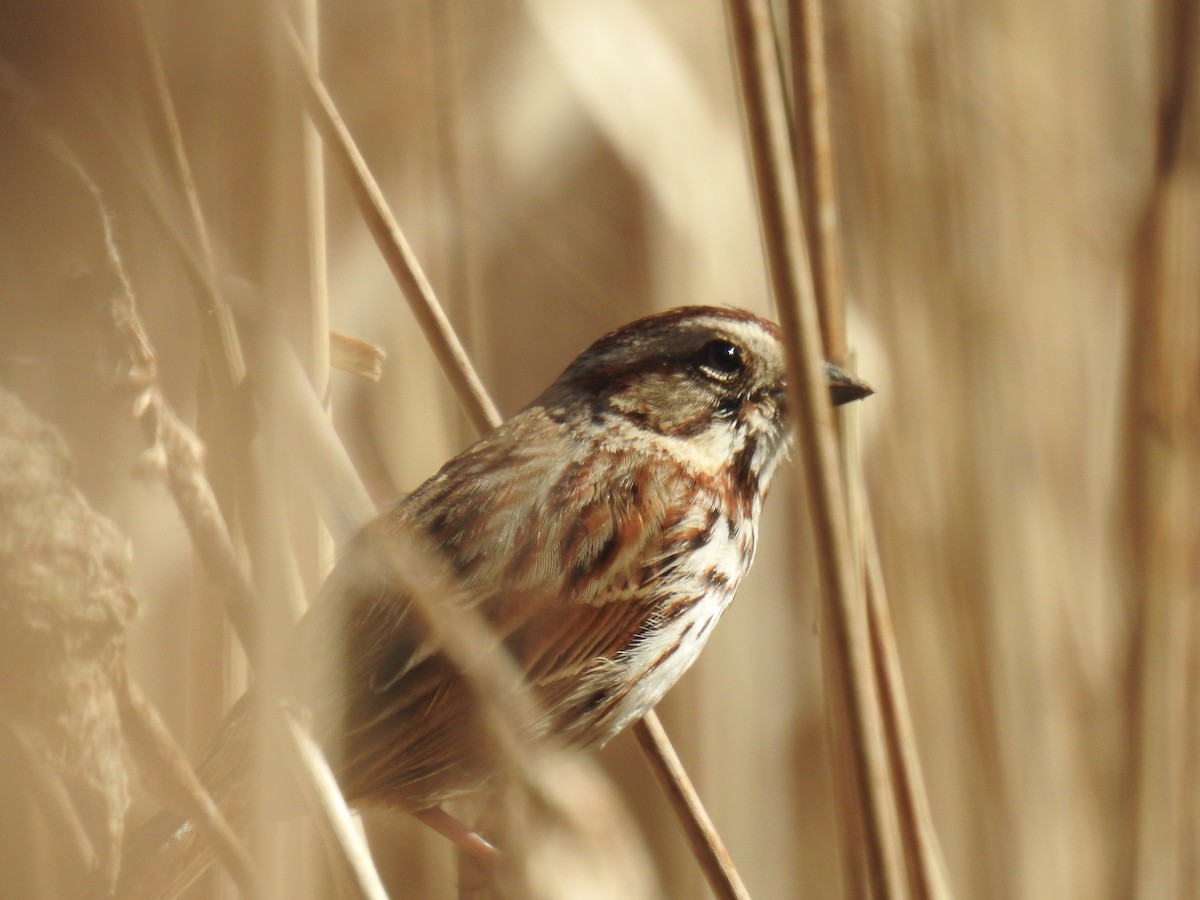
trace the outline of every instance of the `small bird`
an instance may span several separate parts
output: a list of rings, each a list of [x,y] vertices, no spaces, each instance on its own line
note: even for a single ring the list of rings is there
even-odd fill
[[[572,747],[600,746],[651,710],[695,660],[752,562],[763,498],[788,445],[784,356],[777,325],[749,313],[725,308],[683,307],[643,318],[607,334],[578,356],[549,388],[521,412],[445,464],[440,471],[352,539],[290,640],[292,698],[311,709],[314,731],[350,803],[419,812],[485,786],[494,768],[477,699],[379,554],[377,541],[411,534],[441,553],[440,563],[510,654],[537,703],[537,731]],[[231,780],[232,743],[244,742],[252,704],[240,705],[200,772],[206,781]],[[826,363],[827,383],[834,405],[868,396],[871,388]]]

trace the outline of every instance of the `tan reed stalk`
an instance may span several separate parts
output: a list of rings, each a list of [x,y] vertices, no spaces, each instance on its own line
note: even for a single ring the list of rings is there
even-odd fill
[[[788,0],[786,15],[791,85],[791,117],[798,146],[794,154],[806,238],[825,358],[838,364],[846,362],[845,301],[828,92],[822,4],[817,0]],[[851,897],[865,890],[863,882],[862,824],[850,811],[861,805],[861,798],[845,766],[833,765],[835,785],[841,798],[833,810],[841,831],[843,892]],[[842,704],[831,704],[826,708],[835,760],[843,753],[850,727]],[[825,677],[833,682],[838,676],[832,663],[836,649],[822,650]],[[862,529],[852,529],[850,536],[857,564],[862,559]],[[851,479],[846,460],[853,458],[854,449],[843,442],[843,478]],[[826,629],[820,634],[823,645],[833,639]],[[834,417],[838,424],[850,418],[850,414]]]
[[[224,598],[226,612],[249,660],[255,660],[259,639],[254,592],[237,559],[231,537],[204,472],[201,442],[168,403],[157,382],[157,358],[137,307],[136,297],[118,248],[109,213],[99,188],[67,147],[54,139],[58,155],[77,175],[94,198],[103,233],[109,264],[121,290],[111,305],[113,331],[127,366],[127,388],[134,392],[132,415],[141,422],[149,444],[143,461],[161,470],[199,555]]]
[[[331,358],[327,246],[327,221],[323,143],[311,123],[306,118],[301,122],[304,183],[306,207],[305,230],[310,291],[307,306],[307,331],[310,342],[303,355],[316,395],[324,404],[328,405]],[[320,61],[319,0],[301,0],[299,4],[300,36],[312,60]],[[320,562],[322,571],[332,548],[325,546]]]
[[[861,798],[869,885],[875,898],[903,897],[904,874],[888,790],[888,771],[872,668],[865,607],[854,572],[844,493],[838,468],[833,418],[821,373],[820,328],[797,191],[779,63],[767,3],[750,0],[729,0],[727,7],[747,126],[769,275],[788,349],[789,399],[802,446],[807,502],[811,504],[819,563],[833,640],[824,644],[832,650],[837,677],[833,687],[849,718],[852,769]]]
[[[643,749],[657,779],[683,826],[711,889],[720,900],[746,900],[750,896],[730,856],[718,839],[714,841],[710,836],[717,836],[716,830],[694,789],[657,716],[652,714],[638,723],[634,733],[639,744]]]
[[[792,116],[799,143],[798,173],[801,177],[802,209],[805,219],[805,235],[808,241],[815,295],[817,299],[826,358],[837,364],[844,363],[846,351],[844,286],[833,143],[829,114],[829,90],[825,59],[824,22],[821,0],[787,0],[788,36],[791,56]]]
[[[1174,0],[1159,8],[1160,57],[1152,180],[1135,246],[1129,303],[1122,500],[1128,558],[1127,581],[1132,625],[1128,651],[1126,789],[1131,793],[1120,882],[1123,896],[1181,896],[1194,888],[1200,864],[1197,848],[1198,759],[1197,706],[1200,701],[1196,655],[1200,642],[1200,621],[1189,600],[1198,588],[1193,557],[1200,530],[1195,508],[1200,441],[1195,392],[1200,380],[1200,337],[1196,312],[1200,275],[1195,253],[1200,240],[1200,205],[1195,186],[1200,168],[1200,90],[1194,61],[1200,44],[1200,15],[1189,0]]]
[[[874,528],[869,515],[864,515],[864,545],[869,625],[888,751],[900,833],[903,844],[910,896],[916,900],[947,900],[952,896],[936,831],[934,827],[923,777],[888,604]]]
[[[822,0],[788,0],[788,18],[791,59],[793,119],[800,144],[798,162],[814,290],[820,317],[825,358],[839,364],[846,363],[845,298],[833,141],[831,133]],[[910,894],[914,898],[947,897],[949,890],[928,804],[907,701],[871,518],[861,483],[861,470],[850,461],[857,458],[856,448],[848,447],[843,462],[843,474],[854,489],[855,519],[863,525],[851,533],[865,566],[867,611],[873,657],[885,730]]]
[[[426,336],[476,431],[484,432],[501,424],[500,415],[465,353],[420,267],[345,125],[286,16],[281,16],[283,27],[307,91],[309,112],[349,183],[358,207],[378,246],[423,327]],[[672,765],[665,755],[665,732],[653,711],[633,727],[655,770],[671,774],[676,793],[696,795],[682,768]],[[699,860],[728,857],[728,852],[708,818],[683,820],[686,834],[696,841],[691,847]],[[720,875],[719,890],[737,896],[738,885],[724,878],[724,874],[705,865],[705,874]],[[678,813],[691,815],[691,807],[674,807]],[[659,734],[648,732],[656,726]]]

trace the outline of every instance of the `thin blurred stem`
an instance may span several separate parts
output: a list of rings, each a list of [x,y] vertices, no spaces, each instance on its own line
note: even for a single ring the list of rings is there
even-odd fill
[[[182,135],[175,106],[155,40],[148,23],[143,2],[135,4],[142,42],[172,157],[192,222],[200,258],[199,262],[207,290],[196,295],[199,300],[208,302],[199,312],[202,332],[208,345],[210,365],[226,387],[237,387],[245,377],[246,366],[232,311],[221,295],[212,246]]]
[[[322,140],[309,120],[302,124],[304,130],[303,143],[306,218],[310,295],[308,309],[310,348],[303,354],[316,395],[322,403],[328,405],[329,382],[331,353],[327,257],[325,170]],[[320,60],[319,0],[303,0],[298,5],[301,18],[301,36],[311,59]]]
[[[133,417],[140,420],[150,445],[146,456],[160,465],[164,477],[200,557],[220,590],[231,624],[252,664],[257,658],[259,632],[254,611],[255,595],[235,553],[233,542],[212,489],[205,476],[201,442],[168,403],[157,382],[157,359],[140,315],[134,290],[119,252],[109,212],[98,186],[66,146],[48,131],[41,130],[52,152],[75,172],[95,201],[109,263],[120,288],[111,305],[113,334],[127,367],[127,387],[134,391]]]
[[[814,521],[818,563],[834,639],[827,644],[834,652],[835,688],[849,718],[852,767],[863,801],[864,838],[870,887],[876,899],[904,896],[903,870],[888,792],[888,770],[874,681],[863,592],[854,574],[843,484],[838,467],[834,423],[821,368],[820,328],[794,173],[779,65],[766,0],[728,0],[727,5],[746,118],[770,281],[779,311],[788,357],[788,397],[803,450],[804,479]]]
[[[818,0],[788,0],[787,11],[792,111],[797,144],[795,157],[804,224],[825,358],[839,364],[846,363],[845,306],[835,176],[829,110],[822,3]],[[861,805],[861,798],[843,766],[833,767],[841,800],[835,811],[841,829],[843,890],[852,897],[864,891],[862,871],[862,824],[849,811]],[[845,748],[851,726],[842,705],[829,706],[831,741],[836,754]],[[822,646],[826,675],[831,681],[837,677],[832,661],[838,651]],[[862,555],[862,534],[856,528],[850,535],[858,570]],[[843,443],[843,478],[850,478],[846,460],[853,458],[850,447]],[[827,629],[820,634],[823,645],[834,639]]]

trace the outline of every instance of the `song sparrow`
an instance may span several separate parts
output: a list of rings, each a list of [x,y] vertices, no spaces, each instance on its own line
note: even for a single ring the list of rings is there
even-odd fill
[[[413,533],[440,550],[445,566],[510,653],[538,701],[540,730],[575,746],[602,744],[650,710],[694,661],[753,559],[760,506],[787,443],[784,357],[777,326],[743,311],[689,306],[640,319],[595,341],[534,403],[459,455],[352,541],[293,637],[293,691],[314,712],[314,729],[350,802],[419,811],[484,784],[491,769],[476,699],[378,555],[377,540]],[[827,363],[826,376],[835,405],[863,397],[871,390]],[[227,766],[228,753],[218,750],[211,758]]]

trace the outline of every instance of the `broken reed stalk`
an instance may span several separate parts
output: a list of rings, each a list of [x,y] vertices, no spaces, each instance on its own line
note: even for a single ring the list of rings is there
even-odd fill
[[[766,0],[728,0],[726,5],[745,114],[769,276],[784,335],[789,375],[788,398],[802,449],[807,502],[812,511],[818,563],[834,639],[826,644],[833,652],[837,688],[849,719],[852,769],[863,804],[862,814],[869,886],[878,899],[904,896],[904,874],[889,797],[887,762],[876,694],[862,586],[853,567],[844,490],[839,473],[833,417],[821,372],[820,328],[798,197],[779,62]]]
[[[1196,685],[1195,654],[1200,626],[1185,597],[1195,590],[1194,568],[1182,547],[1193,547],[1197,524],[1192,504],[1178,498],[1195,496],[1195,455],[1200,446],[1194,400],[1198,370],[1194,311],[1200,276],[1194,259],[1200,225],[1195,182],[1200,165],[1200,92],[1194,59],[1200,39],[1200,16],[1190,0],[1175,0],[1161,5],[1158,18],[1159,64],[1153,167],[1147,200],[1135,238],[1127,327],[1128,342],[1122,458],[1122,544],[1128,547],[1126,587],[1129,596],[1130,634],[1126,673],[1126,808],[1131,812],[1121,835],[1123,868],[1118,872],[1119,892],[1125,896],[1166,895],[1188,891],[1200,867],[1196,846]]]
[[[285,12],[277,7],[282,27],[306,93],[309,113],[326,142],[326,149],[341,168],[367,226],[415,314],[443,370],[455,390],[461,405],[478,432],[484,433],[501,424],[501,417],[462,347],[376,183]],[[694,789],[682,768],[671,765],[663,750],[670,745],[654,711],[633,727],[653,768],[670,774],[675,792],[695,795]],[[729,856],[722,840],[705,815],[704,820],[685,818],[681,820],[698,860]],[[721,877],[715,889],[723,896],[738,896],[739,884]],[[686,807],[674,807],[679,815],[692,815]],[[657,728],[662,738],[651,737],[650,728]],[[710,869],[702,863],[708,876]]]

